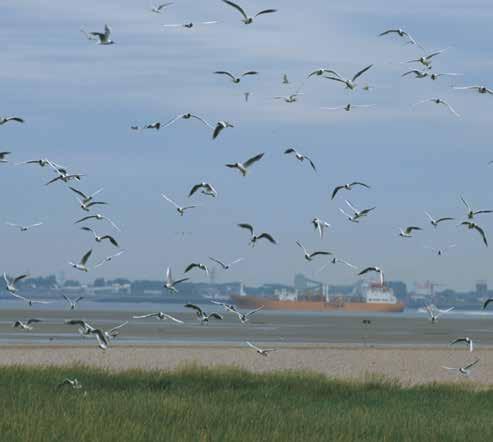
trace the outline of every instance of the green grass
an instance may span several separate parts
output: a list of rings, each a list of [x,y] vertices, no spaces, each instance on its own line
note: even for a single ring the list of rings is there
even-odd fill
[[[298,442],[319,441],[493,441],[493,390],[476,391],[463,385],[435,385],[405,388],[392,381],[375,379],[364,382],[341,382],[319,375],[301,372],[286,372],[270,374],[254,374],[232,368],[211,369],[188,367],[172,372],[153,372],[131,371],[116,374],[84,367],[60,368],[35,368],[12,367],[0,369],[0,438],[1,442],[20,441],[89,441],[93,442],[108,441],[294,441]],[[77,377],[83,386],[83,390],[57,389],[56,385],[66,377]]]

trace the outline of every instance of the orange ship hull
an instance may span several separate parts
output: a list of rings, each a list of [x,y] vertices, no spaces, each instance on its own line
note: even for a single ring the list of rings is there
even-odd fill
[[[235,304],[242,308],[257,308],[263,306],[265,309],[280,310],[315,311],[319,312],[326,311],[361,312],[402,312],[406,306],[402,303],[398,302],[394,304],[388,303],[374,303],[352,302],[346,302],[328,303],[324,301],[283,301],[257,297],[253,296],[248,296],[232,295],[231,298]]]

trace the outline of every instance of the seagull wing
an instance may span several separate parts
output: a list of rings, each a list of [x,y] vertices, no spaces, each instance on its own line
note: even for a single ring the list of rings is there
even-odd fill
[[[249,71],[242,73],[241,76],[242,77],[250,75],[256,75],[259,73],[256,71]]]
[[[436,223],[440,223],[441,222],[450,220],[454,220],[454,218],[448,217],[442,217],[444,218],[440,218],[436,220]]]
[[[119,245],[115,239],[111,236],[109,235],[105,235],[101,237],[101,240],[108,239],[112,245],[116,246],[114,247],[119,247]]]
[[[243,163],[244,167],[247,168],[253,164],[261,159],[264,155],[264,153],[260,153],[255,156],[250,158]]]
[[[94,215],[90,215],[92,216],[87,216],[80,219],[73,224],[75,224],[91,219],[98,218]]]
[[[486,309],[489,304],[493,302],[493,298],[491,298],[487,299],[484,303],[482,307],[484,311],[485,308]]]
[[[108,331],[108,332],[110,335],[115,331],[123,327],[128,324],[128,321],[126,321],[113,328]]]
[[[219,320],[223,320],[223,317],[219,314],[215,312],[212,313],[207,316],[210,318],[214,318]]]
[[[331,252],[321,251],[317,251],[312,253],[311,252],[310,257],[313,257],[319,255],[329,255],[333,254]]]
[[[345,201],[349,208],[350,207],[355,213],[359,213],[360,211],[353,206],[350,201],[346,200]]]
[[[373,64],[371,64],[363,69],[357,73],[356,73],[352,79],[353,82],[359,77],[369,70],[371,67],[372,69]]]
[[[199,264],[193,263],[191,263],[191,264],[187,266],[184,272],[185,273],[189,272],[191,270],[196,267],[199,267]]]
[[[87,252],[86,253],[82,258],[80,262],[80,264],[85,265],[92,253],[92,249]]]
[[[235,77],[230,73],[226,71],[215,71],[214,74],[226,75],[231,78],[230,79],[234,81],[235,79]]]
[[[471,211],[471,207],[469,205],[465,200],[461,194],[460,197],[460,198],[463,203],[466,207],[468,211]]]
[[[263,232],[265,233],[260,234],[257,238],[257,240],[259,240],[263,238],[267,239],[267,240],[273,244],[277,244],[277,243],[274,239],[270,234]]]
[[[209,259],[218,264],[224,269],[225,269],[226,271],[227,267],[224,263],[219,260],[212,257],[209,257]]]
[[[284,153],[284,154],[297,153],[297,151],[296,150],[292,148],[289,148],[285,150]]]
[[[252,236],[253,236],[254,232],[253,226],[249,224],[245,223],[242,223],[238,224],[238,227],[249,230]]]
[[[28,276],[29,276],[28,274],[25,274],[18,276],[12,281],[12,285],[14,285],[21,280],[27,277]]]
[[[87,195],[86,195],[81,191],[78,190],[74,188],[69,186],[70,191],[71,190],[80,196],[84,200],[88,199]]]
[[[264,307],[263,305],[261,306],[260,307],[249,312],[244,316],[249,317],[259,311],[263,309]]]
[[[168,197],[163,193],[161,194],[163,198],[169,202],[177,208],[177,209],[180,208],[173,200]]]
[[[377,272],[379,271],[375,268],[377,267],[371,266],[373,267],[368,267],[358,273],[358,275],[362,275],[367,273],[370,272]]]
[[[305,157],[309,162],[312,168],[315,172],[317,171],[315,165],[311,159],[309,157],[305,156]]]
[[[245,20],[249,19],[248,18],[244,10],[238,5],[229,0],[221,0],[225,3],[231,6],[237,10],[241,13]]]
[[[246,344],[250,347],[257,351],[262,351],[262,349],[261,349],[255,345],[248,341],[246,341]]]
[[[265,9],[267,10],[263,10],[257,13],[255,16],[256,17],[263,14],[274,13],[278,11],[275,9]]]
[[[203,310],[198,306],[194,304],[188,303],[184,305],[186,306],[185,307],[194,309],[196,311],[201,315],[203,315]]]
[[[137,316],[134,316],[131,318],[136,319],[142,319],[152,317],[156,317],[160,315],[159,313],[151,313],[149,314]]]
[[[305,247],[297,240],[296,239],[296,244],[301,248],[302,248],[305,254],[309,254],[308,253]]]
[[[488,245],[487,239],[485,233],[483,229],[477,225],[475,225],[474,228],[476,230],[479,232],[482,238],[485,245],[485,246],[489,246]]]
[[[476,365],[480,360],[479,358],[477,359],[473,362],[464,367],[465,370],[469,369]]]
[[[188,277],[186,278],[179,279],[175,281],[174,280],[174,285],[177,285],[178,284],[186,281],[190,279]]]
[[[333,191],[332,194],[331,199],[333,200],[338,192],[346,186],[336,186]]]
[[[190,191],[188,196],[190,197],[191,196],[199,189],[203,187],[202,184],[197,184],[195,185],[194,185]]]
[[[371,189],[369,188],[371,187],[366,184],[362,182],[353,182],[349,185],[352,186],[358,185],[364,187],[368,189]]]
[[[184,324],[184,322],[168,314],[164,314],[164,318],[165,317],[175,322],[180,324]]]
[[[442,103],[447,107],[449,111],[457,117],[460,117],[460,114],[456,111],[455,110],[450,104],[445,101],[442,100]]]
[[[42,320],[34,318],[30,319],[28,319],[26,323],[28,325],[32,324],[33,323],[38,323],[42,322]]]

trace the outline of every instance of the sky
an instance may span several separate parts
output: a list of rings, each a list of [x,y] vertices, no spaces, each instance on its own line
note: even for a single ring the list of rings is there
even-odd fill
[[[217,271],[217,282],[241,280],[250,285],[271,282],[291,283],[297,272],[330,284],[354,283],[358,278],[352,269],[332,265],[320,273],[324,259],[308,263],[294,241],[299,240],[310,250],[326,250],[358,266],[381,265],[388,279],[408,282],[431,280],[451,288],[466,289],[482,278],[493,284],[490,274],[492,251],[483,245],[477,233],[458,226],[466,214],[459,198],[460,193],[476,208],[493,209],[493,194],[488,191],[493,175],[490,128],[493,96],[451,89],[453,85],[489,85],[493,70],[490,23],[493,15],[493,3],[486,1],[395,1],[348,1],[342,2],[274,0],[240,2],[249,13],[276,7],[279,12],[258,17],[252,25],[244,25],[238,12],[218,0],[178,0],[162,14],[154,14],[148,1],[118,0],[71,2],[55,0],[5,0],[0,7],[0,37],[4,43],[0,73],[1,115],[20,115],[26,123],[0,125],[1,150],[12,152],[9,163],[0,164],[0,192],[2,197],[0,270],[14,275],[28,271],[35,276],[63,272],[65,278],[127,277],[131,279],[162,279],[168,265],[178,277],[190,262],[207,262],[210,255],[228,262],[242,256],[246,259],[227,272]],[[114,234],[127,253],[85,275],[67,265],[93,247],[90,265],[117,251],[109,244],[98,244],[73,222],[85,215],[64,183],[44,185],[55,173],[39,166],[13,166],[17,162],[46,157],[86,176],[75,186],[88,193],[104,187],[98,198],[111,204],[98,210],[121,226],[121,234],[102,221],[89,224],[101,234]],[[422,51],[395,36],[377,37],[381,31],[398,27],[406,29],[428,52],[448,48],[433,62],[433,71],[464,74],[437,80],[400,78],[413,65],[401,63],[420,56]],[[212,141],[210,130],[197,121],[181,121],[161,131],[130,131],[130,126],[168,120],[184,112],[192,112],[212,123],[225,119],[235,125]],[[370,63],[374,65],[358,82],[373,89],[348,91],[339,83],[317,77],[306,78],[310,71],[325,66],[349,77]],[[374,212],[359,224],[349,223],[339,212],[346,197],[359,208],[377,206]],[[248,233],[235,226],[241,222],[252,223],[259,232],[270,232],[280,244],[259,243],[253,250],[248,244]],[[102,31],[106,22],[111,26],[114,45],[104,47],[86,39],[79,29]],[[244,177],[224,164],[243,160],[262,151],[266,156]],[[217,189],[219,197],[187,196],[192,185],[207,180]],[[367,182],[372,189],[356,189],[329,199],[334,186],[355,180]],[[236,85],[213,72],[217,70],[260,72]],[[164,192],[183,206],[189,203],[199,205],[182,218],[160,195]],[[460,119],[433,103],[411,106],[427,98],[445,98],[461,115]],[[290,146],[311,157],[318,171],[282,153]],[[317,216],[332,224],[322,241],[313,230],[310,221]],[[187,29],[162,27],[167,24],[218,20],[216,24]],[[436,217],[451,216],[457,219],[433,229],[423,212],[427,210]],[[350,112],[321,110],[349,103],[376,105]],[[30,224],[41,221],[45,224],[23,234],[3,222]],[[398,237],[399,227],[423,226],[410,240]],[[290,105],[272,97],[292,94],[301,87],[299,101]],[[483,215],[476,220],[488,233],[493,230],[493,215]],[[442,247],[458,245],[439,258],[428,247]],[[207,280],[199,271],[191,275],[194,282]],[[281,84],[285,72],[292,84]],[[242,96],[247,90],[251,95],[247,104]]]

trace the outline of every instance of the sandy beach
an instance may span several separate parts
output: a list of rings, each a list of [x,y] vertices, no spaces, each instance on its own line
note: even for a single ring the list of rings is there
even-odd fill
[[[482,349],[470,354],[466,349],[418,348],[365,348],[311,345],[301,346],[281,346],[267,357],[258,356],[253,350],[239,346],[168,346],[133,346],[117,345],[105,352],[95,348],[84,346],[42,346],[21,345],[0,347],[0,366],[18,365],[39,366],[66,366],[81,364],[116,371],[131,369],[158,370],[171,370],[182,365],[193,364],[209,367],[218,366],[233,366],[255,372],[265,372],[281,370],[308,370],[339,379],[365,379],[372,375],[379,375],[398,380],[405,385],[411,385],[435,382],[466,382],[484,386],[493,384],[491,373],[493,365],[493,349]],[[450,373],[440,366],[460,367],[477,359],[481,359],[469,378]]]

